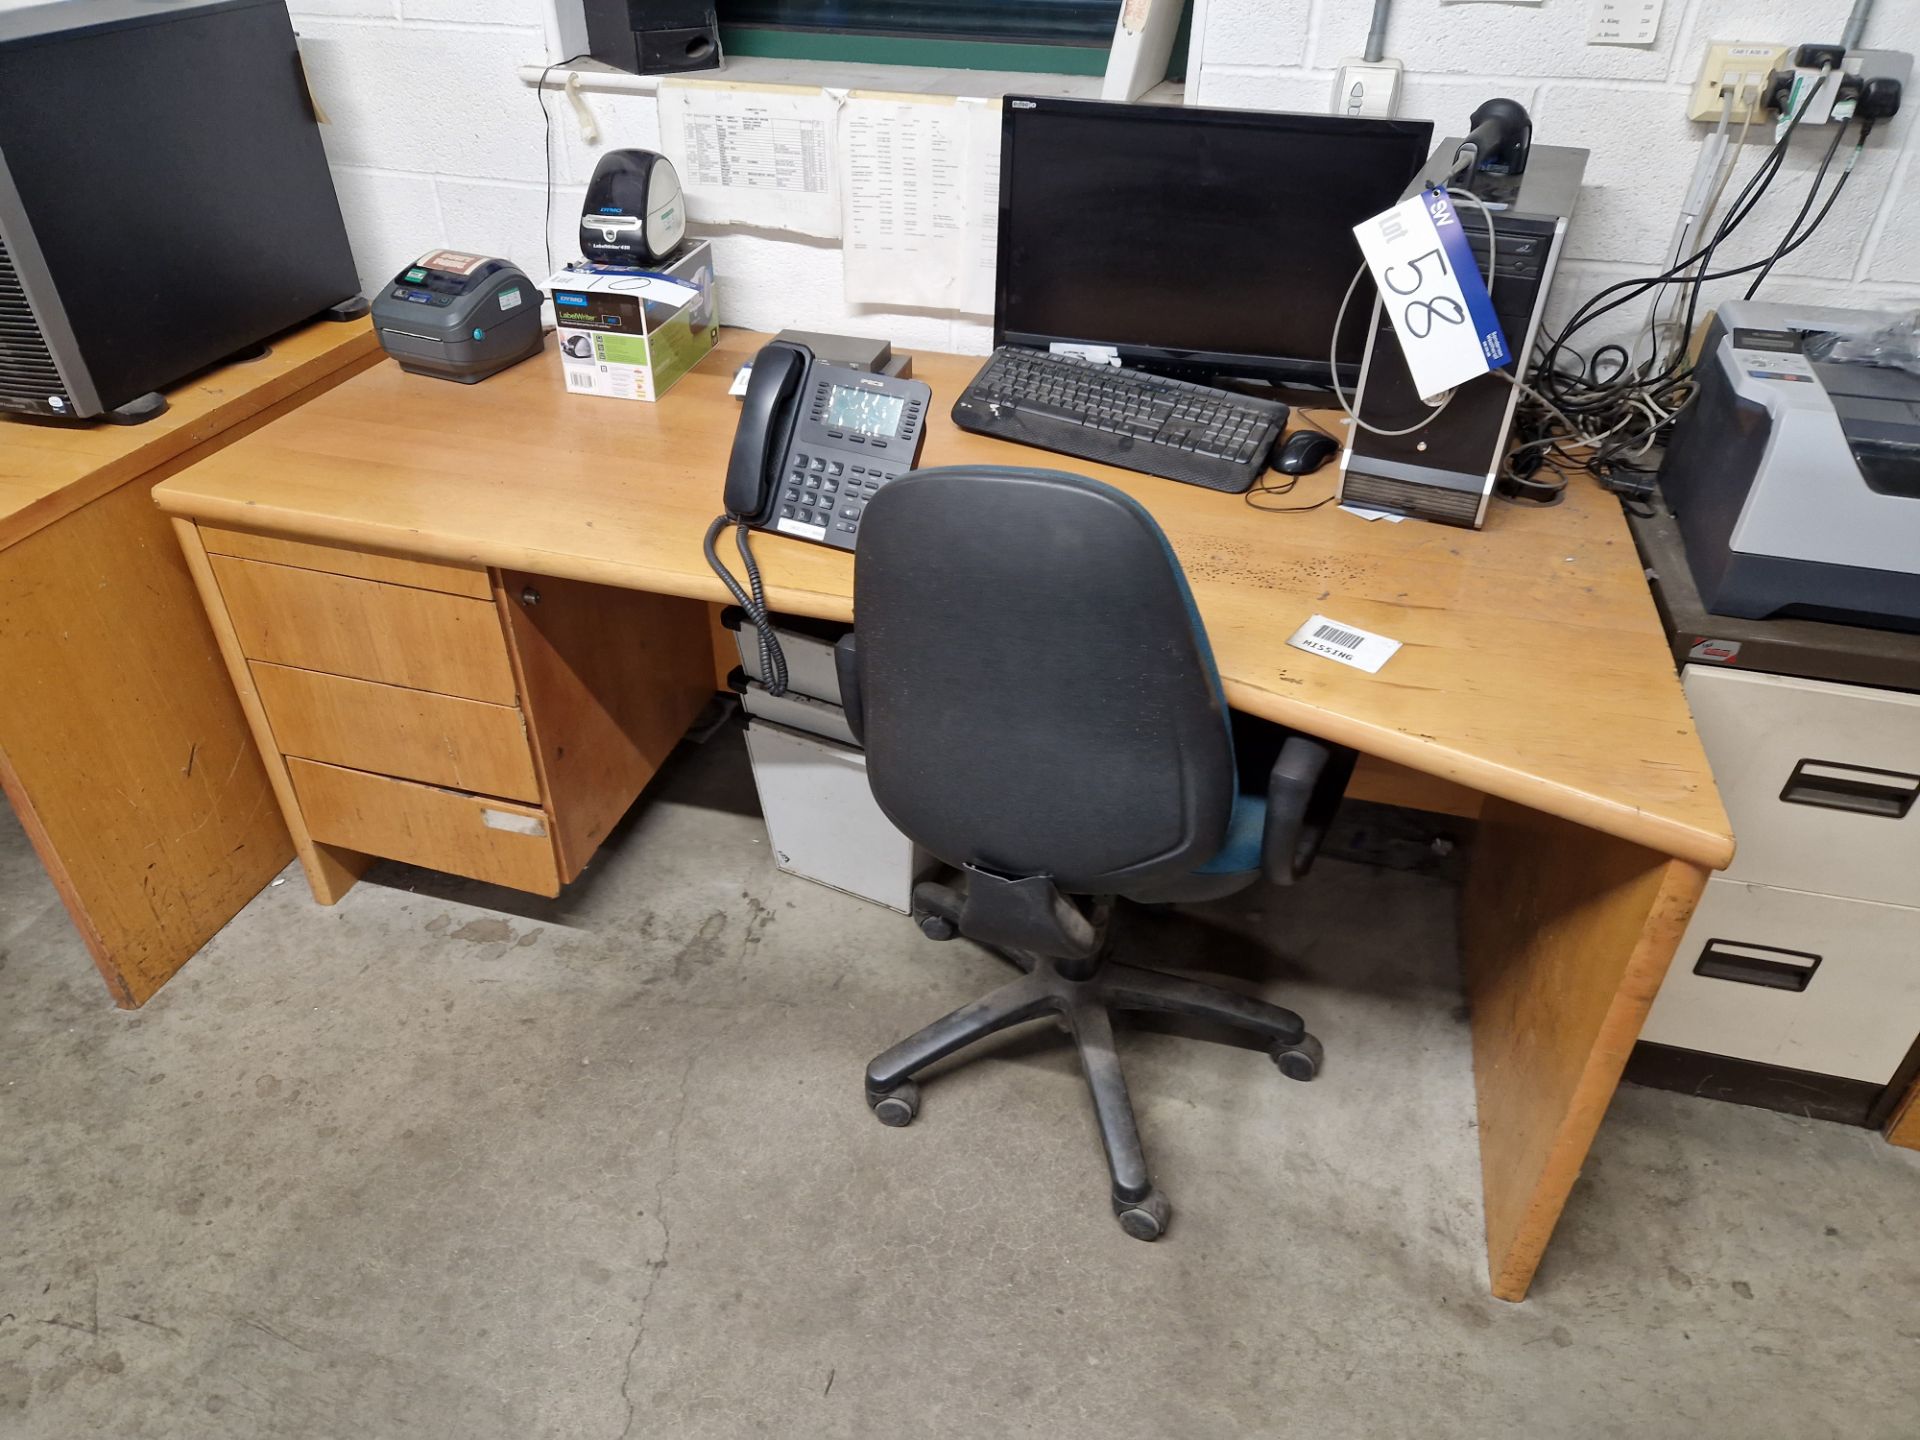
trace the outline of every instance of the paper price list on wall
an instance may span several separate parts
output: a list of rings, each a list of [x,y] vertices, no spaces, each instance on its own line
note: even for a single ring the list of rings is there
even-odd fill
[[[704,223],[756,225],[831,238],[841,233],[840,203],[832,139],[839,101],[827,92],[791,87],[734,85],[680,81],[661,83],[660,108],[663,148],[680,158],[689,216]]]
[[[823,126],[802,120],[751,114],[694,116],[688,122],[685,148],[691,183],[702,188],[739,186],[802,193],[820,193],[827,188],[830,163]]]
[[[1000,111],[996,104],[966,99],[853,96],[843,111],[841,137],[845,285],[848,301],[961,309],[971,313],[992,314],[997,221]]]

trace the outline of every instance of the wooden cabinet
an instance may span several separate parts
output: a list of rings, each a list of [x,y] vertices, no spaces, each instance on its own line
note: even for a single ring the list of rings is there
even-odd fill
[[[179,520],[175,523],[317,897],[330,904],[375,857],[398,860],[551,896],[576,876],[661,764],[712,691],[709,606],[695,600],[394,556]]]
[[[1885,1132],[1889,1143],[1920,1151],[1920,1080],[1916,1080],[1898,1105],[1887,1123]]]

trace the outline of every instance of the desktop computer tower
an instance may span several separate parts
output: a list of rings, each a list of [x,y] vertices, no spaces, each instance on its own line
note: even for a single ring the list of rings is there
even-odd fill
[[[284,0],[91,0],[0,10],[0,416],[142,419],[165,408],[156,392],[345,302],[364,303]]]
[[[1356,425],[1341,458],[1339,499],[1462,527],[1481,526],[1506,452],[1519,391],[1500,377],[1488,373],[1459,386],[1444,413],[1428,425],[1402,436],[1377,435]],[[1497,253],[1491,299],[1522,379],[1526,374],[1588,154],[1585,149],[1533,145],[1523,174],[1477,173],[1467,183],[1492,212]],[[1353,407],[1361,418],[1388,431],[1411,426],[1429,413],[1408,372],[1398,340],[1383,307],[1377,304]],[[1485,223],[1479,208],[1462,202],[1455,207],[1484,274],[1488,247]],[[1459,140],[1443,140],[1424,174],[1405,193],[1411,197],[1450,168]]]

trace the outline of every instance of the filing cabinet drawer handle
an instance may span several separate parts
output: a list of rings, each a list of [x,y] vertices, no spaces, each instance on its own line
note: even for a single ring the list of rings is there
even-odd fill
[[[1821,955],[1720,939],[1709,939],[1692,970],[1694,974],[1708,978],[1804,993],[1821,962]]]
[[[1795,766],[1779,797],[1782,802],[1898,819],[1907,814],[1920,794],[1920,775],[1803,758]]]

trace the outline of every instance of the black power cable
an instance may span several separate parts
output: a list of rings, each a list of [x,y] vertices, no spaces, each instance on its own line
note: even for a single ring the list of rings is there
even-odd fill
[[[1602,483],[1630,495],[1646,493],[1653,472],[1633,463],[1663,437],[1696,391],[1684,339],[1691,334],[1706,284],[1758,272],[1750,295],[1779,261],[1806,244],[1831,212],[1872,127],[1865,121],[1853,155],[1811,221],[1807,220],[1848,127],[1842,123],[1809,186],[1802,205],[1768,256],[1717,271],[1712,268],[1714,254],[1754,211],[1780,174],[1790,140],[1828,77],[1824,72],[1806,92],[1773,146],[1730,205],[1705,245],[1656,274],[1613,283],[1588,298],[1554,337],[1537,350],[1532,386],[1524,393],[1516,422],[1517,443],[1506,460],[1503,489],[1526,498],[1556,500],[1563,482],[1542,478],[1549,461],[1564,461],[1589,470]],[[1685,318],[1668,355],[1659,349],[1636,366],[1627,347],[1610,341],[1583,358],[1569,343],[1576,332],[1649,293],[1677,285],[1686,288]]]
[[[546,97],[548,79],[554,70],[589,57],[588,52],[582,52],[565,59],[551,62],[542,71],[536,88],[538,101],[543,119],[545,174],[543,217],[543,243],[545,248],[546,274],[550,276],[554,272],[551,243],[551,217],[554,194],[554,180],[552,154],[552,121]]]

